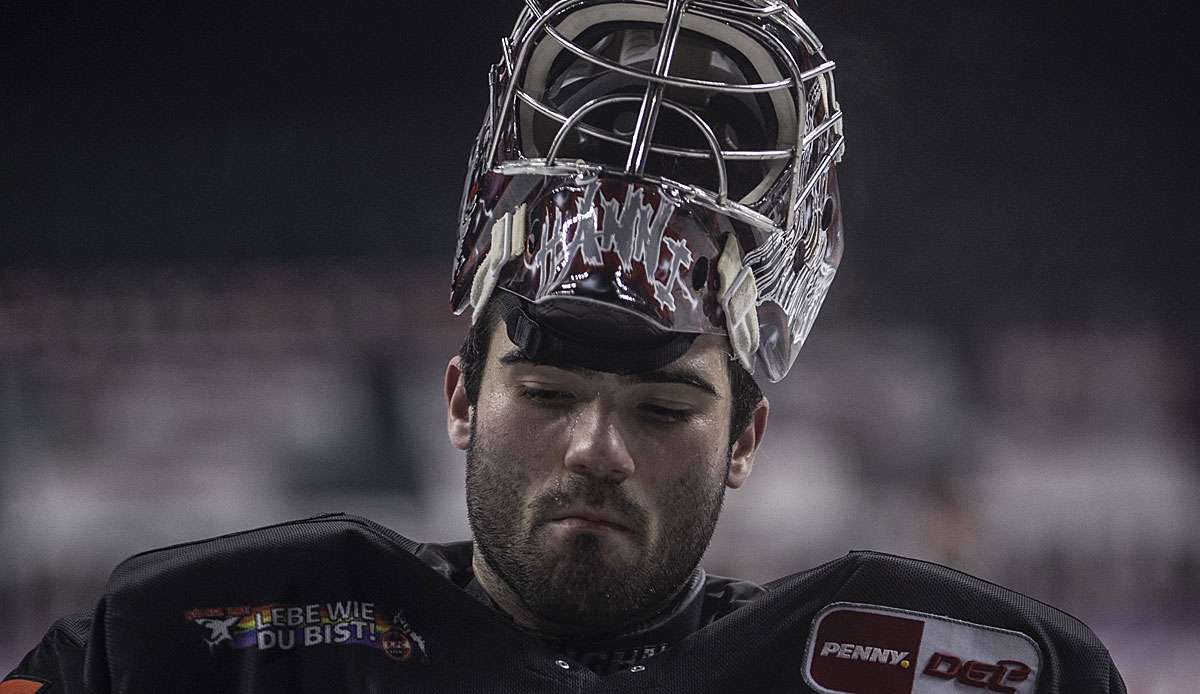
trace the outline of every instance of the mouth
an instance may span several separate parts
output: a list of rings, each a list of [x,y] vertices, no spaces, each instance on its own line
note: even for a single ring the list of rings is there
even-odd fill
[[[605,530],[629,533],[633,532],[625,520],[614,514],[587,508],[573,508],[553,513],[547,522],[551,525],[570,530]]]

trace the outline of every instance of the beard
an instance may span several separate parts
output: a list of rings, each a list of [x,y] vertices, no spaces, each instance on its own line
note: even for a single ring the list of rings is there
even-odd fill
[[[574,634],[614,635],[638,625],[666,606],[696,568],[713,535],[724,497],[724,476],[730,463],[715,465],[701,459],[686,467],[689,476],[666,486],[657,499],[660,521],[654,534],[647,511],[633,500],[619,482],[564,471],[557,486],[527,499],[528,490],[535,488],[524,460],[487,453],[481,450],[473,421],[466,474],[468,517],[475,541],[489,567],[515,592],[534,615]],[[619,516],[629,532],[614,538],[610,533],[575,532],[562,542],[555,542],[550,525],[553,512],[574,506],[601,508]]]

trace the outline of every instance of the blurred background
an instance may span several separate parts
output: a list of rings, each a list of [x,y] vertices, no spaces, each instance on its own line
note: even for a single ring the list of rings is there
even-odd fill
[[[9,671],[59,614],[90,609],[115,563],[143,549],[332,510],[367,515],[419,540],[466,538],[462,457],[446,443],[439,379],[466,326],[448,312],[449,273],[463,168],[486,101],[486,72],[520,2],[375,3],[346,6],[269,3],[16,3],[0,13],[0,486],[0,674]],[[821,316],[789,379],[767,389],[774,406],[765,450],[747,488],[732,494],[706,563],[711,571],[764,581],[820,563],[858,547],[938,560],[1072,611],[1106,640],[1133,693],[1194,692],[1200,670],[1200,368],[1198,267],[1197,60],[1183,3],[821,2],[800,5],[835,61],[848,147],[840,172],[848,249]]]

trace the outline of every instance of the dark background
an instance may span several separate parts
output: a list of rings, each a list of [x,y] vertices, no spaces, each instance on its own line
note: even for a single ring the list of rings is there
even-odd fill
[[[9,266],[162,260],[429,256],[449,265],[464,157],[484,108],[486,69],[520,2],[405,2],[341,5],[262,3],[58,3],[5,5],[0,261]],[[997,319],[1155,319],[1185,331],[1197,319],[1196,269],[1198,64],[1184,3],[989,3],[804,2],[801,12],[831,49],[849,143],[841,174],[849,249],[830,303],[866,318],[956,326]]]
[[[466,537],[461,455],[444,441],[439,377],[466,324],[448,314],[449,274],[464,163],[484,110],[486,71],[521,2],[492,3],[0,3],[0,606],[0,675],[6,673],[59,615],[91,608],[116,562],[141,550],[337,509],[367,515],[421,541]],[[820,318],[789,379],[771,387],[771,430],[749,486],[731,497],[704,565],[714,572],[765,581],[861,547],[932,559],[1025,592],[1077,614],[1105,640],[1134,691],[1194,693],[1200,664],[1177,656],[1200,648],[1200,295],[1197,290],[1198,114],[1196,27],[1185,3],[934,2],[804,3],[799,9],[834,58],[848,150],[839,169],[848,248]]]

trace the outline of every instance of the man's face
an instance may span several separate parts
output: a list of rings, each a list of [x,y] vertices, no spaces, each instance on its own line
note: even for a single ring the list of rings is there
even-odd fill
[[[541,620],[577,631],[612,632],[646,618],[678,589],[698,563],[715,529],[726,485],[738,486],[750,470],[741,457],[732,472],[729,436],[731,398],[723,338],[702,335],[682,358],[657,371],[627,376],[587,370],[572,370],[531,363],[509,340],[502,327],[493,331],[479,396],[469,423],[469,439],[456,438],[452,414],[450,437],[467,450],[467,503],[476,544],[491,569],[519,596],[527,609]]]

